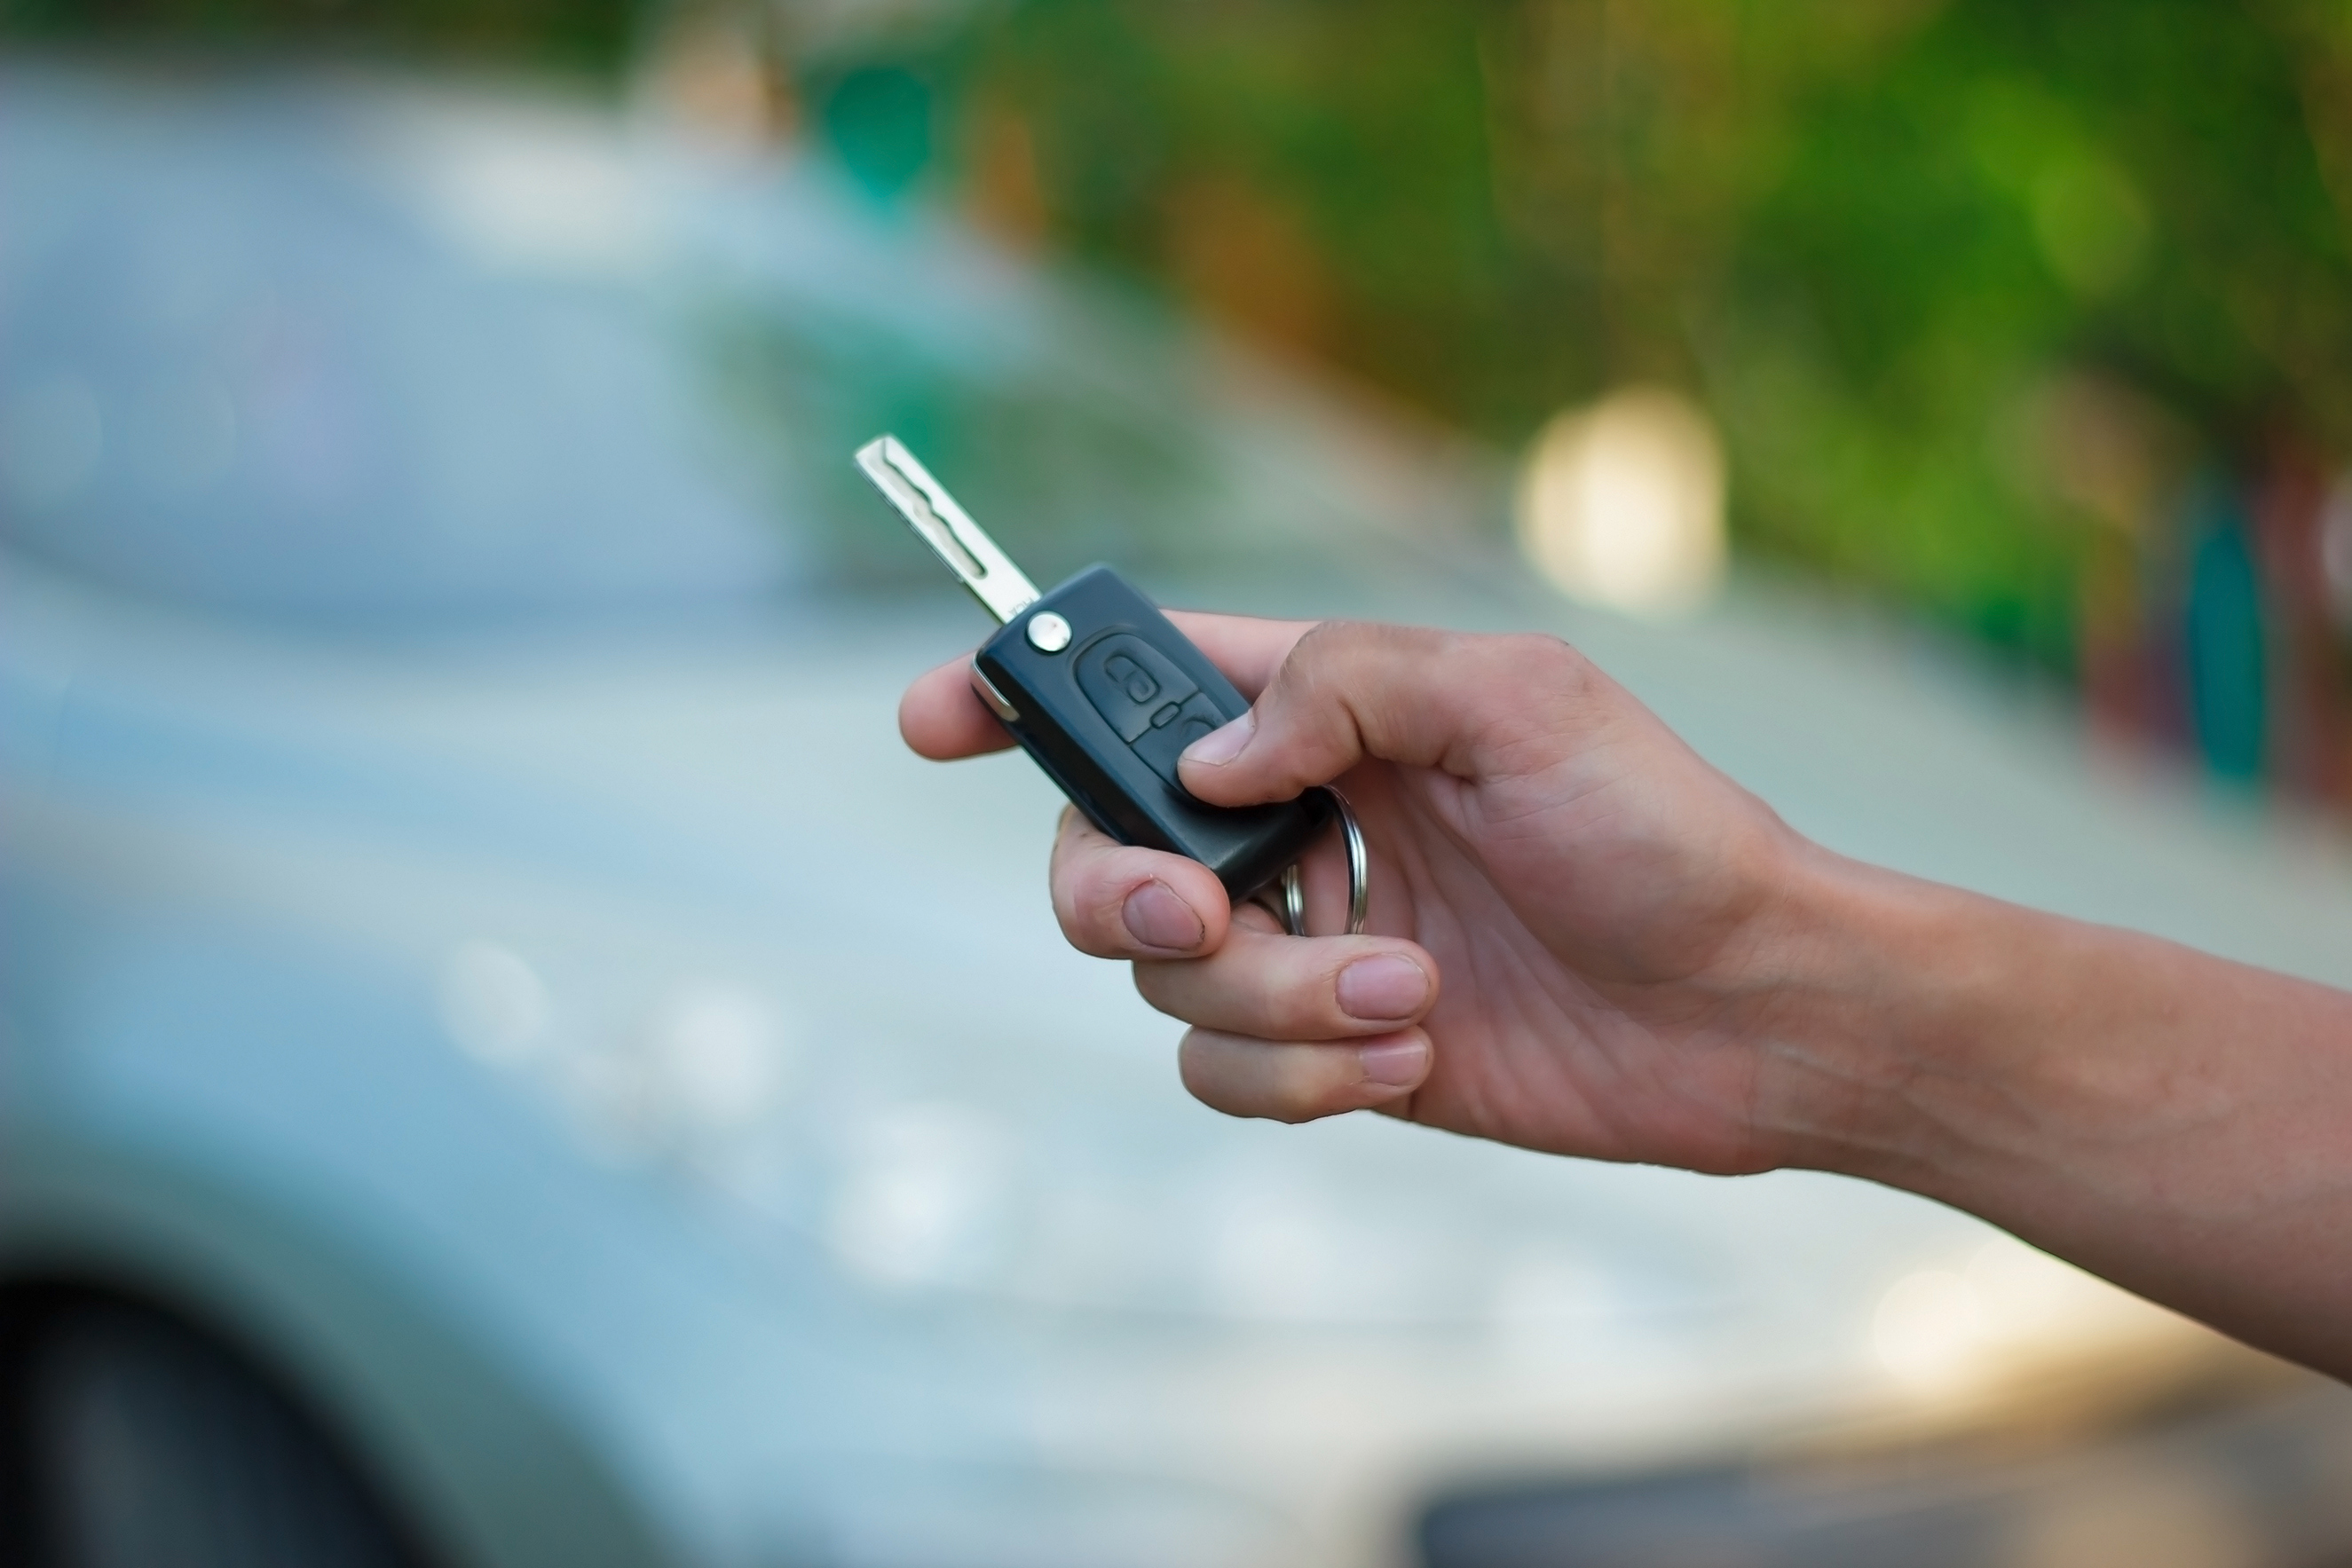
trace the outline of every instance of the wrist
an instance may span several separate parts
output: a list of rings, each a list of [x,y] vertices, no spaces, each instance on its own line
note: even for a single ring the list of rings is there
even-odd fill
[[[1791,862],[1754,1011],[1758,1127],[1788,1164],[1872,1179],[2012,1221],[2033,1219],[2040,1197],[2063,1187],[2129,1207],[2157,1201],[2148,1134],[2158,1127],[2178,1145],[2210,1132],[2180,1095],[2192,1072],[2165,1040],[2189,972],[2235,968],[2136,934],[2077,922],[1864,864],[1808,845]]]
[[[2342,1263],[2352,1224],[2352,1158],[2340,1132],[2352,1119],[2352,1006],[2341,992],[2199,954],[2153,937],[2039,913],[1845,861],[1790,836],[1736,956],[1717,974],[1716,1022],[1748,1051],[1748,1166],[1807,1166],[1878,1181],[1974,1213],[2059,1256],[2254,1343],[2342,1373],[2352,1366],[2352,1289]]]
[[[2032,1069],[2028,1040],[2001,1022],[2003,1011],[2030,1007],[2013,922],[2047,920],[1968,893],[1857,862],[1791,835],[1746,967],[1742,1030],[1755,1057],[1754,1121],[1758,1140],[1778,1164],[1833,1171],[1936,1194],[1947,1169],[1968,1161],[1970,1143],[2000,1134],[1953,1113],[1953,1099],[2010,1103],[2006,1081]]]

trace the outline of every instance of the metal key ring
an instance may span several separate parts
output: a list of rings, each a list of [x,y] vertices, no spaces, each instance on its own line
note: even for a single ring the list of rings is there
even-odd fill
[[[1346,844],[1349,880],[1349,914],[1347,930],[1349,936],[1362,935],[1368,912],[1369,857],[1366,843],[1351,805],[1338,789],[1328,786],[1322,788],[1336,806]],[[1306,936],[1306,902],[1299,862],[1295,862],[1285,870],[1280,880],[1280,900],[1275,910],[1289,936]]]

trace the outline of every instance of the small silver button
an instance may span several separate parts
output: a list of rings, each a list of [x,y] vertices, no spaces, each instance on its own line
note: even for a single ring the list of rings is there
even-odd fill
[[[1069,646],[1073,633],[1070,624],[1061,614],[1045,611],[1031,617],[1026,625],[1026,638],[1034,647],[1045,653],[1055,653]]]

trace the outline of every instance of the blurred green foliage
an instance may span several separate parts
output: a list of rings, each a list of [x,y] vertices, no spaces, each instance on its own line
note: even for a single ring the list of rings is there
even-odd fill
[[[2073,661],[2082,558],[2106,519],[2067,476],[2052,387],[2086,379],[2113,388],[2171,442],[2163,462],[2246,465],[2280,440],[2337,455],[2352,451],[2352,7],[2314,0],[1851,0],[1804,7],[1738,0],[1226,0],[1169,8],[1135,0],[1026,0],[980,16],[950,65],[966,105],[961,179],[982,195],[1020,181],[1003,149],[1027,150],[1033,222],[1056,243],[1156,279],[1255,331],[1504,442],[1521,442],[1549,413],[1626,380],[1663,379],[1695,390],[1723,421],[1734,457],[1736,525],[1749,547],[1801,559],[2063,667]]]
[[[2022,428],[2053,376],[2090,372],[2135,390],[2185,425],[2195,456],[2220,466],[2253,465],[2277,439],[2352,451],[2352,297],[2344,213],[2322,176],[2297,37],[2249,8],[2203,0],[2096,0],[2058,7],[1979,1],[1948,7],[1862,76],[1826,84],[1807,100],[1784,166],[1745,216],[1729,272],[1711,311],[1706,377],[1740,449],[1752,535],[2063,661],[2070,648],[2074,567],[2088,518],[2037,467],[2032,446],[2068,438]]]

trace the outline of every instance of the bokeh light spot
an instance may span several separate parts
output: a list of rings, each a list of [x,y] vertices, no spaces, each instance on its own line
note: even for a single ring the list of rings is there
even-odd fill
[[[1705,602],[1719,586],[1726,562],[1724,458],[1715,427],[1703,411],[1680,393],[1638,386],[1616,392],[1594,405],[1557,415],[1539,434],[1525,466],[1518,498],[1518,529],[1527,556],[1553,584],[1577,600],[1645,616],[1685,612]]]

